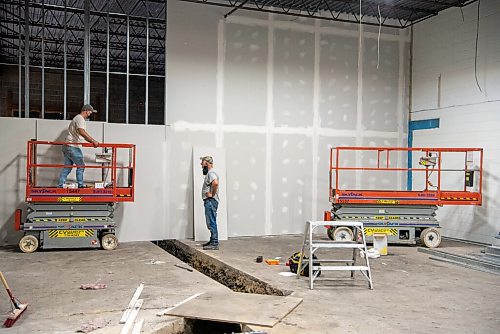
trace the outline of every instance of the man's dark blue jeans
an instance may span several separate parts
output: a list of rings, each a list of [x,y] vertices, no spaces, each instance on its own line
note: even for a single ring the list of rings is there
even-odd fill
[[[204,200],[205,215],[206,219],[206,224],[211,234],[210,239],[210,245],[218,246],[218,234],[216,218],[217,220],[217,215],[218,201],[213,198],[208,198]]]

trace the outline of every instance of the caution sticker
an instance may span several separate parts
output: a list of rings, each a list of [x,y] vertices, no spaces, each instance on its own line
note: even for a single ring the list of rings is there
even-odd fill
[[[82,197],[59,197],[58,200],[60,202],[80,202],[82,201]]]
[[[371,236],[374,234],[379,234],[377,233],[383,234],[396,236],[398,230],[394,228],[364,228],[365,234],[367,236]]]
[[[52,238],[73,238],[86,237],[90,237],[94,236],[94,230],[90,229],[86,229],[84,230],[50,230],[49,233],[49,237]]]
[[[400,203],[399,200],[394,200],[382,199],[380,200],[376,200],[377,204],[398,204]]]

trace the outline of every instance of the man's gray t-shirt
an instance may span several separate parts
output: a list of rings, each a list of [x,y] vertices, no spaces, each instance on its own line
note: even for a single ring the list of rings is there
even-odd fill
[[[218,174],[212,169],[212,170],[208,171],[207,175],[205,175],[205,176],[202,189],[202,199],[204,200],[208,198],[207,193],[212,191],[211,183],[215,180],[219,180]],[[218,190],[217,188],[217,193],[211,195],[217,202],[219,202]]]

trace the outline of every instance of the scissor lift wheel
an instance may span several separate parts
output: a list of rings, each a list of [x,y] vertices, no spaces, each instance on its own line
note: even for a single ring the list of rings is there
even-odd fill
[[[22,237],[19,243],[19,246],[22,252],[27,253],[31,253],[37,250],[39,245],[39,242],[37,237],[33,235],[24,235],[26,236]]]
[[[422,231],[420,237],[421,243],[422,241],[424,245],[429,248],[435,248],[439,246],[441,242],[441,235],[437,228],[427,228],[423,230]]]
[[[105,250],[112,250],[116,249],[118,245],[118,241],[117,237],[113,234],[106,234],[102,236],[101,241],[102,248]]]
[[[350,241],[354,240],[354,236],[353,232],[349,227],[341,226],[342,227],[337,227],[333,232],[333,240],[336,241]]]

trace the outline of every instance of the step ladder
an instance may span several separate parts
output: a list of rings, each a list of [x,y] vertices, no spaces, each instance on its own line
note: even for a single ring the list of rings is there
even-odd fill
[[[305,226],[304,239],[298,265],[297,278],[300,278],[300,273],[305,269],[309,271],[310,289],[313,289],[313,285],[320,272],[329,271],[350,271],[353,280],[355,271],[361,272],[364,277],[368,281],[369,289],[373,289],[373,285],[371,271],[367,254],[366,239],[362,222],[346,221],[339,222],[331,221],[307,221]],[[314,231],[318,227],[326,227],[325,226],[353,228],[354,241],[334,241],[324,238],[325,233],[320,234],[323,238],[319,238],[319,233],[315,239]],[[352,258],[346,259],[313,259],[314,253],[321,248],[330,249],[352,249]],[[364,251],[364,265],[356,265],[358,254],[360,250]],[[317,265],[321,263],[333,264],[337,263],[343,265]],[[361,235],[361,241],[356,240],[358,235]],[[307,259],[303,258],[307,255]]]

